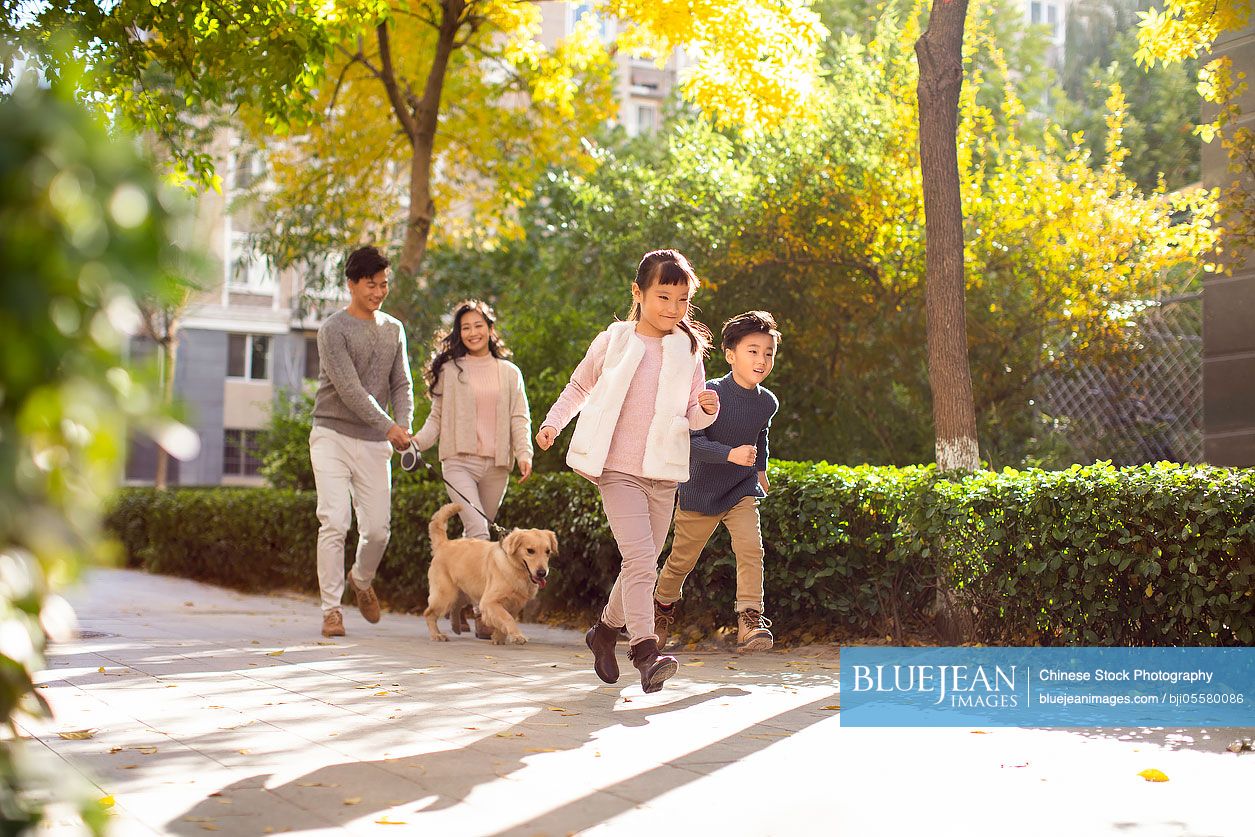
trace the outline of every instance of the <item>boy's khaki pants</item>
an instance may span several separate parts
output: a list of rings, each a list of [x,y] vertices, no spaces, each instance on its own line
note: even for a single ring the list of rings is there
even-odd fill
[[[764,550],[761,537],[758,498],[747,496],[722,515],[707,515],[676,508],[673,544],[659,577],[654,597],[660,604],[671,604],[681,599],[683,583],[694,567],[703,549],[721,521],[730,534],[737,567],[736,611],[755,610],[761,613],[764,609],[763,572]]]

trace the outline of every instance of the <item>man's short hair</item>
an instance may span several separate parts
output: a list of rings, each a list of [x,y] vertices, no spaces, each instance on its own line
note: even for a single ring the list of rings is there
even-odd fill
[[[390,267],[388,259],[374,246],[363,246],[353,251],[346,260],[345,273],[348,280],[355,282],[365,277],[373,276]]]
[[[722,328],[722,348],[726,350],[734,349],[742,339],[751,334],[761,333],[771,336],[777,345],[782,337],[773,316],[768,311],[756,310],[740,314],[726,321]]]

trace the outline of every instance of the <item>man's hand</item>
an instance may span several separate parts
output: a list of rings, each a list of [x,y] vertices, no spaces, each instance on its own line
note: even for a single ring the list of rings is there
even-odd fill
[[[731,450],[728,455],[727,459],[730,463],[743,466],[750,466],[754,465],[757,457],[757,448],[753,445],[742,445]]]
[[[397,451],[401,451],[409,447],[412,437],[410,433],[397,424],[393,424],[387,434],[387,439]]]
[[[552,445],[557,435],[557,431],[554,427],[545,425],[541,427],[536,435],[535,439],[538,446],[542,450],[548,450]]]
[[[520,482],[526,481],[532,472],[532,464],[531,460],[521,459],[517,462],[520,474]]]
[[[758,481],[764,492],[764,494],[770,494],[770,489],[769,482],[765,471],[760,471],[758,474]]]
[[[698,397],[698,403],[707,415],[714,415],[718,411],[719,405],[719,398],[715,391],[707,389],[702,391]]]

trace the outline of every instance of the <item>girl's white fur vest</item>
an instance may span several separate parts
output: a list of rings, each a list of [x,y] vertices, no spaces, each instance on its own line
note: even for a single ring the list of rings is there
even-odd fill
[[[700,356],[692,351],[689,335],[677,329],[662,338],[662,365],[653,415],[649,427],[643,464],[643,477],[684,482],[689,479],[689,424],[687,413],[696,365],[701,363]],[[567,455],[567,465],[593,478],[601,475],[628,388],[644,354],[644,344],[633,337],[636,322],[617,322],[608,327],[609,340],[601,374],[580,413]]]

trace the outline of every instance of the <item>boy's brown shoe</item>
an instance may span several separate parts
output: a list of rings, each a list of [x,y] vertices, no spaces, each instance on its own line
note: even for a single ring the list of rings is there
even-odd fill
[[[649,639],[633,645],[629,651],[629,656],[634,666],[640,671],[642,688],[645,693],[652,693],[662,690],[664,681],[674,675],[678,669],[678,660],[672,656],[659,654],[657,641]]]
[[[618,636],[618,629],[612,627],[599,620],[586,634],[586,644],[593,653],[594,657],[594,669],[599,678],[605,683],[612,684],[617,682],[620,675],[615,653]]]
[[[658,638],[657,645],[659,649],[665,648],[670,637],[671,630],[675,620],[675,604],[666,607],[654,599],[654,631]]]
[[[357,605],[361,614],[366,621],[373,624],[379,622],[381,617],[380,604],[371,584],[364,588],[359,588],[349,575],[349,585],[354,591]]]
[[[329,638],[345,636],[345,631],[342,614],[338,608],[324,613],[322,629],[322,635]]]
[[[763,616],[760,611],[748,609],[738,613],[737,652],[752,652],[768,650],[773,647],[774,642],[772,634],[769,629],[771,622]]]

